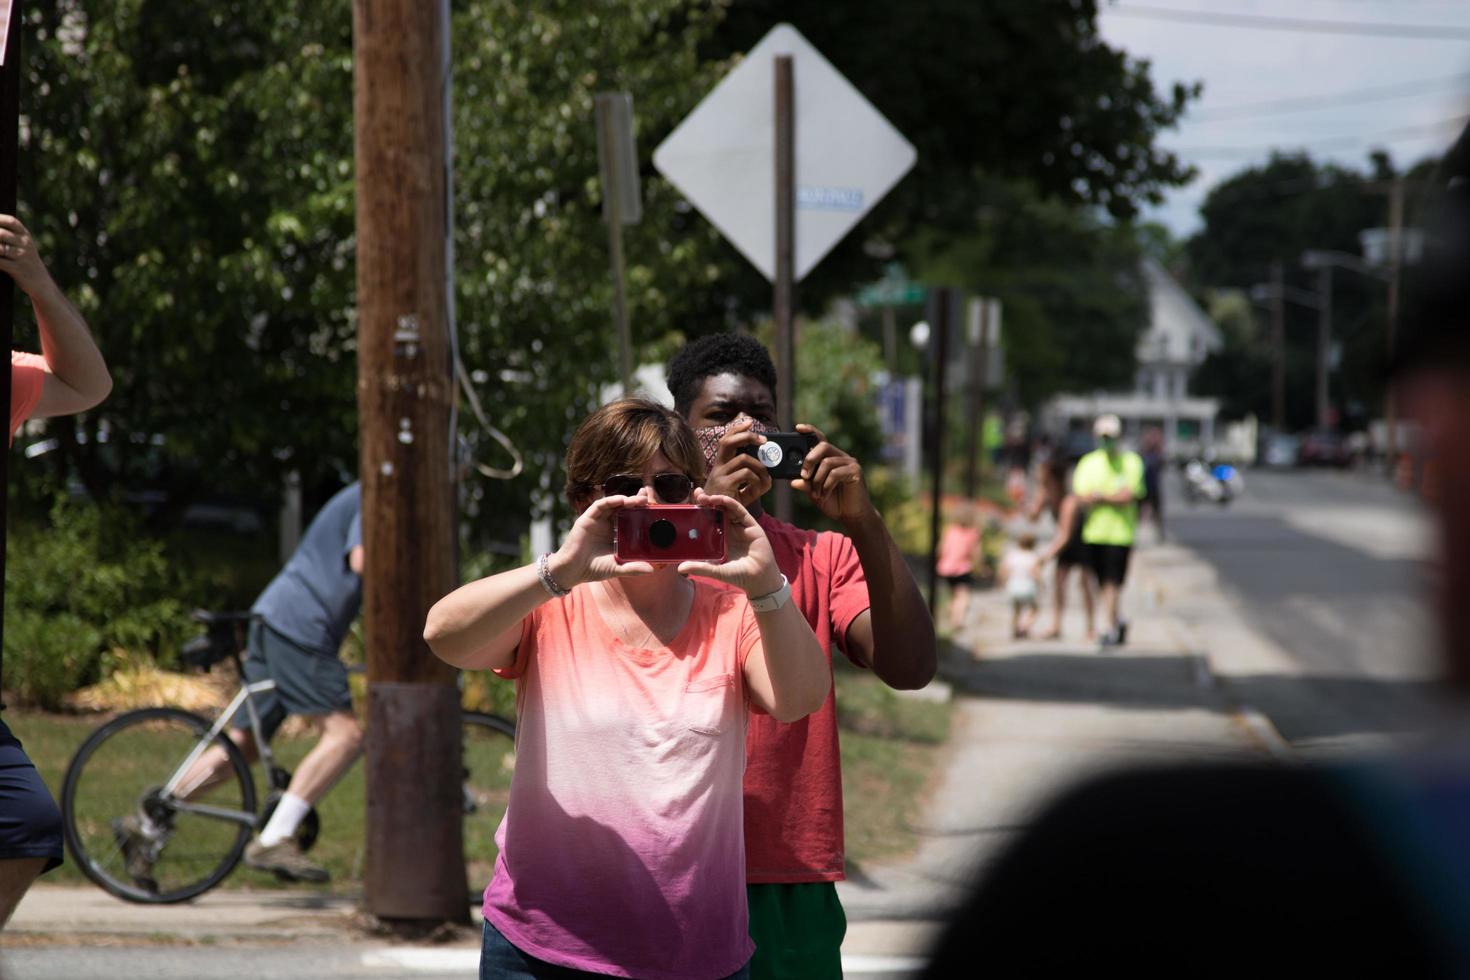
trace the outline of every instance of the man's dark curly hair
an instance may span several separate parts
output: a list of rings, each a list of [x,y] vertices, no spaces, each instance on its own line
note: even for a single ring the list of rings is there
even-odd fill
[[[733,332],[707,335],[685,345],[670,360],[667,370],[669,388],[675,400],[675,410],[681,415],[687,415],[706,378],[727,373],[743,375],[766,385],[774,398],[777,385],[775,367],[768,350],[751,335]]]

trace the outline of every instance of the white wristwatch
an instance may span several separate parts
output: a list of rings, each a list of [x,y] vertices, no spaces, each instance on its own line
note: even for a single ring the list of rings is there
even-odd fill
[[[749,605],[757,612],[768,612],[777,610],[786,604],[789,600],[792,592],[789,582],[783,573],[781,585],[777,590],[762,596],[749,598]]]

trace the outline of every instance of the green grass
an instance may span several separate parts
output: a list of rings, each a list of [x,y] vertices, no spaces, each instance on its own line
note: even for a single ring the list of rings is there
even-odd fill
[[[951,724],[952,706],[900,698],[868,671],[860,671],[838,660],[836,675],[838,712],[842,761],[846,852],[849,862],[860,864],[903,856],[917,847],[914,829],[940,762]]]
[[[131,812],[141,788],[161,782],[173,768],[159,760],[183,757],[187,741],[157,731],[141,734],[131,747],[117,746],[79,797],[87,802],[78,808],[78,823],[89,828],[99,847],[106,846],[112,817]],[[510,742],[497,735],[489,740],[466,743],[466,759],[477,807],[475,817],[466,823],[466,852],[474,856],[467,871],[473,885],[482,887],[488,881],[495,854],[493,837],[508,795]],[[333,883],[323,888],[350,886],[362,880],[364,853],[364,768],[359,762],[317,807],[322,830],[310,857],[331,871]],[[46,783],[59,801],[65,770],[76,749],[100,723],[100,719],[8,711],[6,719],[22,740]],[[219,824],[196,824],[187,837],[182,830],[172,844],[172,859],[187,862],[191,844],[200,849],[220,839]],[[314,742],[310,735],[291,737],[281,735],[273,744],[278,763],[292,770]],[[241,865],[224,883],[229,887],[279,887],[275,878]],[[200,800],[237,810],[242,804],[238,794],[217,787]],[[67,863],[47,877],[48,882],[75,883],[85,880],[69,854]],[[263,803],[266,789],[259,766],[252,768],[258,803]]]
[[[898,698],[871,674],[839,663],[837,677],[848,857],[859,863],[895,857],[911,850],[917,842],[912,830],[950,729],[950,706]],[[362,882],[364,853],[364,767],[358,763],[318,807],[322,832],[310,855],[330,871],[334,880],[327,888],[351,887]],[[505,806],[512,760],[505,742],[499,738],[466,748],[479,812],[466,826],[466,853],[471,856],[468,873],[472,886],[487,883],[496,855],[493,836]],[[182,741],[173,747],[116,752],[109,758],[102,778],[88,788],[90,823],[101,840],[106,841],[110,817],[129,812],[142,784],[162,780],[159,758],[183,753]],[[5,715],[59,801],[65,767],[84,739],[101,723],[101,719],[10,710]],[[279,736],[275,743],[278,761],[291,770],[314,742],[311,735]],[[279,887],[276,879],[241,866],[225,881],[225,887]],[[67,863],[47,877],[47,881],[80,883],[85,880],[69,856]],[[265,789],[258,766],[253,769],[258,797],[263,800]],[[174,854],[186,853],[181,843]]]

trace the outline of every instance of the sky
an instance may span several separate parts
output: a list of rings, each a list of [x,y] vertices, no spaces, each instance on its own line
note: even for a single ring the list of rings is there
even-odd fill
[[[1470,0],[1101,0],[1100,28],[1108,43],[1150,63],[1150,75],[1161,91],[1176,82],[1202,81],[1205,90],[1176,129],[1162,133],[1159,142],[1199,169],[1194,182],[1169,194],[1165,205],[1148,213],[1182,238],[1199,229],[1198,208],[1211,186],[1241,170],[1266,161],[1272,150],[1308,150],[1314,158],[1361,166],[1371,149],[1382,146],[1400,168],[1447,148],[1470,116]],[[1272,27],[1193,22],[1168,16],[1178,10],[1186,18],[1254,18],[1274,22]],[[1386,32],[1426,35],[1417,37],[1381,36]]]

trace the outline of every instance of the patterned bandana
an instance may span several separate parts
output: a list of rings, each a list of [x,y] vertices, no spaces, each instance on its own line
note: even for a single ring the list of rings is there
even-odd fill
[[[706,459],[708,472],[715,468],[720,443],[730,426],[752,417],[742,413],[725,425],[713,426],[695,430]],[[764,434],[779,432],[778,426],[767,425],[757,421],[753,427],[754,431]]]

